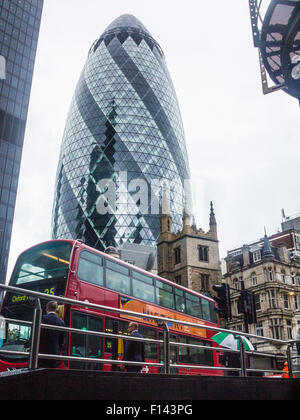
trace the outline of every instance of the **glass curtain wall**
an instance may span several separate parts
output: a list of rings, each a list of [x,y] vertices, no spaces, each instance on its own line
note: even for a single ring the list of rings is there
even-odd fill
[[[56,189],[53,211],[53,238],[83,239],[86,244],[102,250],[109,246],[118,246],[125,243],[132,243],[155,246],[159,235],[159,214],[163,184],[168,184],[170,211],[173,218],[173,227],[175,231],[182,227],[182,219],[185,202],[185,186],[189,185],[190,174],[183,125],[175,92],[161,48],[141,22],[132,15],[123,15],[114,21],[91,47],[86,64],[83,70],[72,101],[63,138],[57,174]]]
[[[24,137],[33,72],[37,46],[43,5],[43,0],[0,0],[0,283],[5,283],[15,205],[19,173]]]

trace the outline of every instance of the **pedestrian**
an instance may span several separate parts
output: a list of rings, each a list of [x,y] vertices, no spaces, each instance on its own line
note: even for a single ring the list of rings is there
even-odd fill
[[[142,342],[130,340],[126,340],[125,345],[124,360],[127,361],[145,362],[145,354],[144,343]],[[128,327],[128,331],[131,337],[144,338],[142,334],[138,330],[138,324],[134,322],[130,322]],[[126,365],[126,372],[140,372],[143,366],[133,365]]]
[[[64,350],[65,342],[65,333],[57,330],[48,329],[42,328],[41,332],[39,353],[43,354],[60,355],[60,352]],[[44,324],[62,327],[66,326],[65,325],[64,321],[59,318],[58,313],[58,305],[56,301],[52,301],[47,304],[46,310],[46,314],[42,318],[42,323]],[[50,368],[57,368],[60,364],[60,360],[54,360],[40,359],[39,363],[39,367]]]

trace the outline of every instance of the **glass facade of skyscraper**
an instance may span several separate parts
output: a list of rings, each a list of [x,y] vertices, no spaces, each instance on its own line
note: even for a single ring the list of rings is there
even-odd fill
[[[6,275],[10,242],[17,190],[19,173],[31,86],[43,4],[43,0],[0,0],[0,283],[4,283]]]
[[[53,210],[53,238],[79,238],[89,245],[100,249],[130,243],[155,246],[159,235],[159,205],[161,201],[162,185],[167,183],[170,194],[170,207],[174,230],[181,228],[185,199],[184,189],[190,177],[183,125],[175,92],[161,48],[141,22],[132,15],[123,15],[113,22],[91,48],[72,101],[64,133],[57,175],[55,199]]]

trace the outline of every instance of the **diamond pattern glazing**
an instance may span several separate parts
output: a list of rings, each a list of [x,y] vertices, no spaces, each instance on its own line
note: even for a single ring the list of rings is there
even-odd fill
[[[181,228],[185,198],[184,189],[189,179],[189,170],[183,125],[174,88],[160,47],[140,21],[130,15],[123,15],[112,23],[91,48],[72,101],[64,133],[58,168],[53,213],[53,238],[80,238],[93,247],[104,249],[108,246],[117,246],[126,242],[155,246],[159,235],[159,208],[163,183],[170,182],[170,210],[173,217],[174,231]],[[141,190],[141,184],[147,187],[144,195],[146,207],[141,205],[136,193]],[[115,192],[115,206],[110,204],[107,196],[110,188]],[[107,206],[107,214],[99,213],[100,206]],[[103,188],[99,187],[100,180],[105,180]]]

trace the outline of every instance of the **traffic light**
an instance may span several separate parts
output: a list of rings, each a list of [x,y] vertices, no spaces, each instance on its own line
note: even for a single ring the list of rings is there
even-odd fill
[[[248,324],[252,324],[257,322],[256,316],[255,297],[253,292],[249,290],[242,290],[238,302],[238,312],[242,314],[245,314],[247,318]]]
[[[237,304],[238,313],[241,314],[246,314],[247,312],[247,290],[242,290],[239,298]]]
[[[218,306],[218,309],[216,310],[220,317],[221,317],[227,320],[232,318],[231,309],[230,289],[229,285],[225,283],[220,283],[222,284],[215,285],[213,286],[213,290],[217,292],[217,296],[213,299],[217,302]]]

